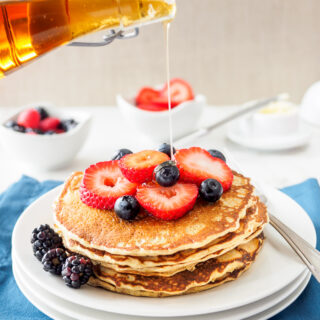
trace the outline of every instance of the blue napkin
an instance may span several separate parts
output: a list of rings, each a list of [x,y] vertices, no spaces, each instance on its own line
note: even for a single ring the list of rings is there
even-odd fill
[[[58,181],[50,181],[40,182],[24,175],[20,180],[8,188],[4,193],[0,194],[0,320],[4,319],[8,320],[15,319],[38,320],[49,319],[29,302],[23,295],[18,288],[16,284],[12,273],[11,250],[11,235],[16,221],[25,208],[40,196],[62,183]],[[320,306],[318,302],[320,298],[320,285],[312,278],[306,289],[296,302],[279,314],[271,319],[276,320],[293,320],[320,319]],[[300,184],[285,188],[282,191],[298,202],[309,214],[315,225],[318,236],[320,233],[320,200],[320,187],[315,179],[310,179]],[[320,242],[318,238],[317,248],[319,249]]]
[[[272,320],[316,320],[320,319],[320,284],[312,277],[308,285],[304,291],[294,303],[277,315],[272,318]],[[320,250],[320,191],[319,185],[316,179],[309,179],[302,183],[293,186],[287,187],[281,190],[296,201],[300,206],[306,210],[313,222],[315,226],[317,234],[317,249]]]
[[[32,178],[23,175],[20,180],[9,187],[4,193],[0,194],[0,319],[7,320],[16,319],[37,320],[50,319],[29,302],[19,290],[15,282],[12,272],[11,247],[11,237],[14,226],[21,213],[37,198],[53,188],[62,183],[58,181],[51,181],[39,182]]]

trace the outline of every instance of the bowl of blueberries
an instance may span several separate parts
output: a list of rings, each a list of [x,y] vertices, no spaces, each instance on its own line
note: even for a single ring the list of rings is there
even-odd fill
[[[3,146],[7,152],[11,154],[13,160],[16,160],[26,167],[38,170],[53,170],[61,168],[69,164],[74,158],[83,145],[89,133],[91,119],[91,115],[85,112],[74,111],[70,112],[63,111],[48,105],[40,105],[38,106],[30,105],[20,109],[8,118],[0,122],[0,139]]]

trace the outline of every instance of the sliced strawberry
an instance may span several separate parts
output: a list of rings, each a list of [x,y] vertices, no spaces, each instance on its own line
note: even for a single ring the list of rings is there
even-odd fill
[[[34,129],[38,128],[40,121],[40,115],[37,110],[33,109],[27,109],[19,113],[17,120],[18,125]]]
[[[150,102],[154,105],[162,108],[166,110],[168,109],[168,96],[163,95],[161,96],[156,97]],[[173,108],[180,104],[181,102],[174,99],[171,99],[171,108]]]
[[[41,121],[40,120],[40,124],[39,128],[43,131],[51,131],[51,130],[55,131],[58,127],[60,123],[60,119],[53,117],[48,117]]]
[[[154,111],[158,112],[161,111],[165,111],[169,108],[166,106],[160,106],[155,104],[149,103],[145,103],[147,104],[139,104],[138,103],[137,108],[148,111]]]
[[[114,160],[112,161],[100,162],[93,165],[86,169],[80,189],[80,197],[82,202],[91,207],[104,210],[113,209],[115,201],[120,197],[126,195],[135,195],[137,185],[128,181],[122,174],[118,165],[120,161]]]
[[[148,104],[156,97],[160,95],[160,91],[154,89],[150,87],[143,87],[138,93],[136,97],[136,104]]]
[[[168,220],[172,220],[180,218],[194,207],[198,194],[198,188],[195,184],[183,183],[178,183],[171,187],[162,187],[154,183],[150,183],[138,187],[136,197],[142,207],[153,215],[161,219]]]
[[[169,156],[161,152],[152,150],[146,150],[136,153],[129,154],[121,158],[119,165],[124,176],[130,181],[136,183],[141,183],[146,182],[152,180],[153,172],[156,166],[166,161],[170,160]]]
[[[180,179],[183,181],[196,183],[198,186],[203,181],[209,178],[217,179],[222,185],[225,192],[227,190],[231,187],[233,179],[233,174],[230,168],[221,159],[212,157],[209,152],[201,148],[197,147],[192,147],[188,149],[181,149],[176,152],[174,156],[178,167],[180,171]]]
[[[171,98],[173,101],[177,101],[179,103],[190,100],[194,99],[194,94],[192,88],[189,83],[188,83],[184,80],[179,78],[175,78],[170,81],[170,86]],[[168,97],[168,88],[167,83],[164,88],[161,91],[161,96]]]

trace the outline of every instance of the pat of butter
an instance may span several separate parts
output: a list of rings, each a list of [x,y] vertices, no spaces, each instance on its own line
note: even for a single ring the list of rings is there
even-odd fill
[[[280,136],[287,135],[291,134],[297,131],[299,127],[299,123],[298,108],[294,104],[287,102],[278,102],[270,104],[257,112],[253,114],[251,119],[252,123],[253,134],[260,137]]]
[[[265,114],[279,114],[288,113],[292,112],[296,110],[296,106],[288,102],[285,102],[281,101],[279,102],[275,102],[270,104],[266,107],[263,108],[258,111],[258,113]]]

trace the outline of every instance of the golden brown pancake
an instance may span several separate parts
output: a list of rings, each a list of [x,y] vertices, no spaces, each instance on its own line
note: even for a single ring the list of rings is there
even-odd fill
[[[259,236],[244,244],[239,245],[238,247],[216,258],[210,259],[204,262],[199,263],[193,271],[184,271],[176,274],[170,277],[152,276],[146,276],[120,273],[110,270],[108,272],[102,271],[96,265],[95,272],[95,277],[90,280],[89,284],[96,286],[100,286],[109,290],[139,296],[160,297],[177,295],[201,291],[237,278],[240,274],[250,266],[255,259],[263,243],[263,234],[260,234]]]
[[[100,264],[104,267],[120,272],[127,273],[125,272],[147,275],[155,275],[160,274],[163,276],[170,276],[185,269],[192,270],[197,263],[216,257],[232,249],[241,243],[248,241],[252,238],[252,234],[258,235],[262,230],[268,219],[266,208],[261,202],[256,205],[248,209],[245,217],[240,220],[240,226],[236,231],[219,238],[202,248],[192,249],[179,252],[172,255],[162,255],[157,257],[151,256],[142,257],[113,255],[107,252],[95,249],[87,248],[75,240],[64,238],[64,243],[67,248],[72,251],[86,256],[95,262]]]
[[[65,238],[75,240],[86,248],[95,249],[118,255],[145,256],[171,255],[179,251],[200,248],[207,245],[217,239],[237,230],[240,225],[240,220],[245,217],[247,209],[255,204],[256,200],[253,194],[253,188],[248,179],[235,172],[232,187],[214,204],[199,200],[191,211],[181,218],[174,221],[168,221],[157,219],[143,210],[137,219],[131,222],[120,219],[113,211],[93,209],[81,202],[79,195],[79,187],[84,174],[76,172],[69,177],[55,205],[55,224]]]

